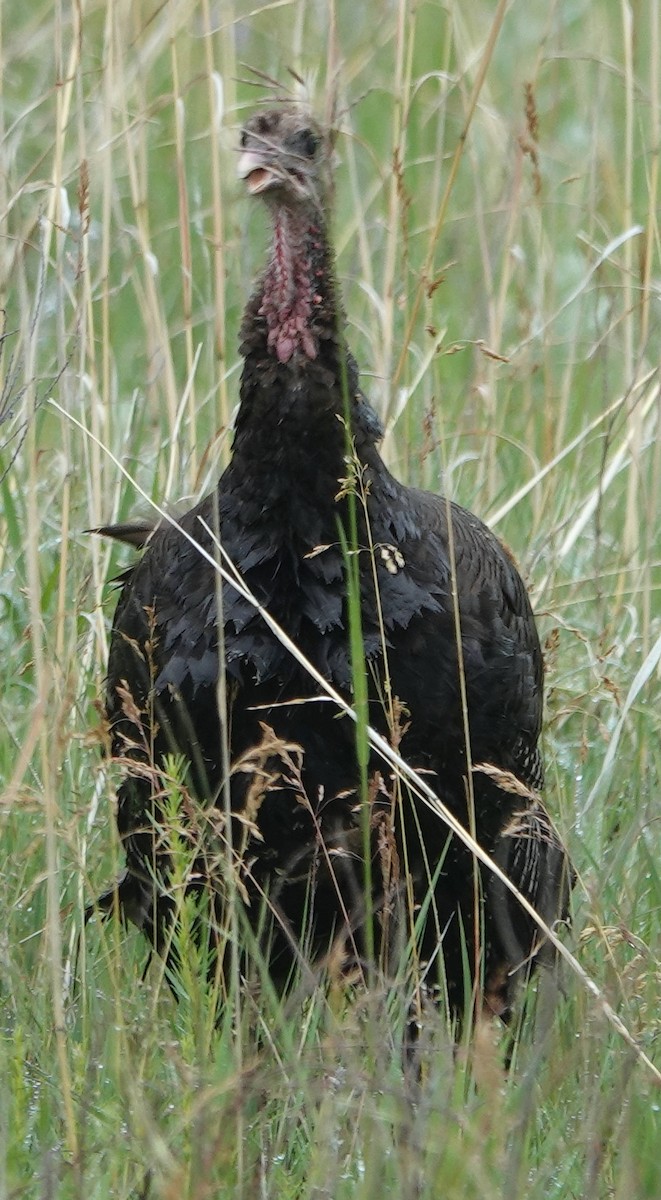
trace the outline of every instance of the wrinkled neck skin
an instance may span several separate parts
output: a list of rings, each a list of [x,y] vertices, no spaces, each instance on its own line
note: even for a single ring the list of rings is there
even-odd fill
[[[350,654],[346,640],[346,565],[342,544],[356,519],[358,546],[369,546],[363,506],[359,500],[353,517],[344,482],[351,473],[347,461],[350,446],[345,418],[349,416],[351,444],[361,464],[361,477],[375,518],[370,530],[378,543],[398,542],[406,530],[392,530],[379,514],[391,512],[398,485],[385,469],[378,454],[379,422],[359,390],[357,367],[345,343],[343,315],[335,285],[333,257],[321,215],[300,210],[275,212],[273,241],[266,270],[247,307],[241,331],[241,351],[244,361],[232,459],[219,484],[219,511],[224,547],[259,599],[296,640],[302,638],[323,673],[344,687],[351,682]],[[294,662],[274,636],[265,632],[250,604],[229,588],[224,598],[227,645],[256,678],[290,679]],[[364,650],[369,658],[378,655],[382,642],[374,593],[374,569],[368,555],[360,555]],[[379,565],[381,595],[398,592],[388,600],[404,626],[424,604],[422,589]],[[326,636],[335,628],[337,639]]]
[[[322,295],[314,286],[314,269],[323,271],[323,266],[313,267],[314,252],[322,249],[318,226],[308,209],[293,210],[283,206],[274,211],[274,230],[271,257],[262,283],[262,300],[257,313],[265,319],[268,332],[267,341],[268,348],[280,363],[288,363],[296,352],[313,361],[318,355],[318,344],[312,328],[313,309],[322,303]]]
[[[222,482],[222,490],[235,499],[240,495],[243,527],[275,530],[273,540],[337,541],[337,518],[343,506],[334,501],[347,474],[347,435],[345,417],[348,408],[352,435],[361,459],[376,439],[365,417],[366,404],[358,400],[358,375],[344,338],[344,318],[337,301],[333,260],[322,212],[302,206],[273,209],[273,239],[266,270],[248,304],[241,331],[241,352],[244,358],[240,407],[237,415],[232,460]]]
[[[346,432],[342,422],[348,405],[355,431],[359,435],[360,416],[354,417],[358,387],[357,369],[344,340],[344,318],[337,301],[333,254],[329,247],[324,214],[316,208],[302,205],[288,207],[281,205],[272,209],[273,237],[267,267],[247,307],[241,331],[241,352],[245,360],[241,383],[241,405],[237,416],[233,462],[258,459],[259,465],[252,478],[263,476],[267,470],[280,472],[289,486],[295,486],[299,460],[324,465],[338,477],[345,472]]]

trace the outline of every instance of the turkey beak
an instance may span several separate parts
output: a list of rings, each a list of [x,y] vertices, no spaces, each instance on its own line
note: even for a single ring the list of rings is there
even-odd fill
[[[240,156],[237,169],[238,179],[246,180],[248,190],[251,195],[256,195],[268,189],[275,181],[275,176],[265,161],[263,155],[254,151],[245,151]]]

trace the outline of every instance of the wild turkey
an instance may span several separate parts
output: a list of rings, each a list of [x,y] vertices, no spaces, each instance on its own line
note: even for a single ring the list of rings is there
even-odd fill
[[[510,554],[477,517],[444,499],[397,482],[378,455],[379,423],[360,390],[356,365],[347,347],[328,230],[329,138],[306,111],[285,104],[250,118],[242,131],[238,175],[267,206],[274,230],[268,265],[244,313],[240,348],[244,361],[232,459],[213,493],[179,519],[179,527],[161,523],[124,581],[113,623],[106,700],[114,754],[125,762],[117,819],[127,859],[118,902],[160,952],[169,954],[172,918],[177,906],[163,797],[166,756],[178,751],[186,760],[185,788],[209,813],[208,832],[201,835],[188,888],[210,887],[214,895],[209,935],[222,955],[229,834],[242,911],[281,987],[300,955],[321,963],[332,949],[354,962],[371,950],[384,962],[405,947],[445,992],[452,1012],[460,1012],[476,993],[496,1012],[507,1013],[513,976],[536,955],[536,926],[437,817],[393,782],[391,769],[373,752],[361,785],[354,725],[336,710],[247,599],[219,577],[194,543],[218,560],[217,538],[253,594],[323,676],[349,700],[356,671],[367,670],[370,724],[390,739],[552,924],[563,912],[567,896],[568,860],[536,794],[541,786],[542,655],[527,592]],[[346,564],[354,563],[364,659],[352,662]],[[454,578],[461,630],[461,656],[456,652]],[[219,674],[224,681],[227,716],[219,711]],[[229,830],[223,818],[227,786],[233,819]],[[462,708],[462,670],[468,722]]]

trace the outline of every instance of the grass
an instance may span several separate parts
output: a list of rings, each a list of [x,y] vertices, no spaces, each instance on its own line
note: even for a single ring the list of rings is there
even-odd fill
[[[246,61],[295,90],[288,66],[303,76],[321,113],[336,77],[340,113],[335,236],[353,350],[363,369],[363,385],[387,423],[385,456],[401,477],[447,492],[488,519],[515,550],[532,590],[547,659],[547,799],[579,870],[571,948],[644,1052],[660,1065],[661,828],[659,817],[660,492],[659,6],[655,4],[428,2],[387,6],[222,3],[88,3],[83,6],[1,5],[0,303],[5,311],[1,371],[0,704],[1,866],[0,1197],[308,1197],[659,1197],[660,1094],[652,1075],[605,1020],[601,1007],[570,972],[553,1016],[545,984],[524,1024],[508,1078],[495,1072],[489,1046],[453,1055],[444,1022],[430,1013],[422,1035],[424,1072],[413,1104],[400,1065],[401,996],[332,992],[280,1007],[263,981],[256,995],[232,994],[218,1031],[194,957],[188,963],[186,995],[176,1007],[157,964],[141,983],[145,947],[115,924],[83,934],[75,994],[67,972],[86,905],[121,863],[111,813],[116,775],[102,765],[99,710],[114,592],[107,584],[128,555],[86,535],[87,527],[148,510],[130,479],[161,503],[208,488],[228,454],[238,379],[237,327],[266,240],[263,225],[234,182],[236,125],[269,89],[246,82]]]

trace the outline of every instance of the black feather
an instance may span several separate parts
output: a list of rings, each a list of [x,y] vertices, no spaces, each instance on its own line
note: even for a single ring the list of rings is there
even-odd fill
[[[340,544],[350,529],[347,452],[352,444],[366,505],[358,500],[358,571],[363,639],[369,670],[369,719],[427,779],[466,827],[474,826],[479,840],[551,922],[565,910],[568,873],[565,853],[557,837],[540,838],[542,769],[539,747],[543,699],[542,654],[527,592],[510,554],[476,516],[434,495],[404,486],[389,473],[378,452],[381,427],[359,387],[357,369],[345,341],[326,224],[327,153],[307,154],[310,133],[323,138],[306,114],[284,107],[248,123],[242,137],[242,168],[251,191],[263,193],[273,215],[277,248],[245,314],[240,341],[244,364],[232,460],[213,493],[180,518],[181,531],[165,523],[151,532],[142,557],[125,581],[115,615],[108,670],[107,707],[115,753],[133,762],[120,789],[118,819],[133,887],[129,915],[145,914],[142,925],[156,948],[163,948],[171,916],[167,830],[162,830],[162,772],[165,755],[175,748],[190,760],[188,786],[204,806],[222,808],[222,736],[229,742],[231,809],[245,820],[234,831],[234,845],[244,847],[237,865],[248,918],[262,931],[261,899],[266,891],[279,917],[262,937],[275,979],[285,979],[293,961],[292,938],[318,958],[339,937],[351,956],[364,954],[368,919],[381,955],[413,939],[422,962],[434,957],[441,937],[449,1004],[460,1012],[466,1001],[464,964],[490,995],[490,980],[527,962],[538,946],[534,925],[481,867],[436,817],[406,794],[400,807],[393,782],[377,755],[370,759],[373,897],[366,912],[355,734],[236,588],[224,585],[222,650],[217,631],[218,575],[184,535],[189,535],[214,557],[213,528],[250,589],[327,680],[351,700],[352,678],[345,558]],[[464,672],[472,763],[487,763],[516,779],[528,801],[482,771],[471,776],[475,813],[469,813],[467,778],[470,772],[461,699],[460,671]],[[228,727],[222,731],[217,692],[222,652],[228,687]],[[456,646],[449,522],[453,535],[462,653]],[[209,854],[201,846],[194,887],[209,874]],[[389,730],[387,696],[395,698],[401,727]],[[212,879],[222,920],[222,879]],[[418,923],[432,880],[428,920]],[[391,838],[389,868],[384,868],[383,839]]]

